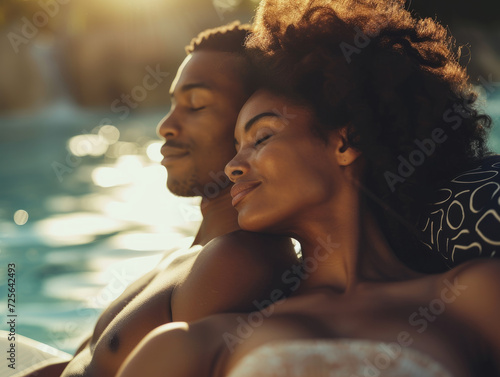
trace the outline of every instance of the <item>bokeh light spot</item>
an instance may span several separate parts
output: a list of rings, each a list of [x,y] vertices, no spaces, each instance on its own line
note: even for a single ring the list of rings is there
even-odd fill
[[[111,125],[105,125],[101,127],[100,127],[98,131],[98,135],[104,137],[110,145],[115,143],[119,140],[120,136],[120,131],[115,126]]]
[[[162,143],[160,142],[155,141],[150,143],[149,144],[146,149],[147,156],[148,156],[151,161],[158,162],[162,161],[163,157],[160,151],[161,149]]]
[[[17,211],[16,211],[13,218],[14,218],[14,222],[18,225],[23,225],[27,223],[29,216],[28,212],[24,210],[19,210]]]
[[[100,156],[106,153],[108,148],[109,144],[108,140],[104,137],[100,135],[88,134],[78,135],[71,138],[68,142],[68,147],[71,153],[78,157],[89,156]]]

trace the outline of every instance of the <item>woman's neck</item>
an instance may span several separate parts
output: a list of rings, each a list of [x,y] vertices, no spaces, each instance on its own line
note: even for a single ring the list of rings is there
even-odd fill
[[[333,288],[340,293],[348,293],[365,283],[397,281],[412,279],[423,275],[412,270],[402,263],[394,254],[387,242],[371,211],[362,203],[356,190],[352,190],[340,200],[335,201],[340,204],[333,208],[324,207],[324,210],[331,214],[331,220],[308,224],[306,231],[297,233],[297,239],[301,242],[304,264],[303,281],[301,287],[301,291],[312,288],[325,287]]]

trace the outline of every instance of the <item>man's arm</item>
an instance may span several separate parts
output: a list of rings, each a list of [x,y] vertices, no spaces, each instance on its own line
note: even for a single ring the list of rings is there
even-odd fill
[[[281,275],[298,261],[293,245],[288,238],[265,235],[242,231],[238,231],[214,239],[201,250],[190,270],[174,290],[171,305],[173,321],[186,321],[172,323],[161,326],[149,333],[135,348],[122,365],[116,377],[133,377],[144,375],[149,377],[164,376],[167,370],[170,377],[203,377],[213,368],[222,346],[224,329],[239,322],[230,320],[235,314],[223,314],[196,321],[212,314],[260,310],[255,301],[262,305],[266,300],[271,303],[271,292],[276,289],[286,291]]]
[[[116,377],[135,377],[139,376],[160,377],[167,375],[173,377],[208,377],[217,356],[220,343],[220,336],[216,336],[217,326],[212,326],[210,321],[204,320],[193,325],[182,322],[170,323],[159,327],[149,333],[135,348],[129,355],[120,368]]]

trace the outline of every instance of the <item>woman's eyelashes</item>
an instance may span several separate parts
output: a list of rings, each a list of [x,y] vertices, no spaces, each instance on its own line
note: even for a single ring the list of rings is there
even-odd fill
[[[258,146],[267,140],[274,135],[270,134],[267,134],[265,135],[260,137],[255,141],[254,146],[256,147]]]

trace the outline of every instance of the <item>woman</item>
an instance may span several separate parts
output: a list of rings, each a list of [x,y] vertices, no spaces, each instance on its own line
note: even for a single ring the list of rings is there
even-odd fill
[[[254,303],[259,313],[217,315],[190,326],[181,323],[159,328],[147,336],[122,367],[120,376],[248,376],[492,376],[500,374],[500,262],[469,262],[443,274],[422,273],[431,256],[418,254],[410,246],[419,209],[431,189],[486,153],[485,132],[489,126],[489,117],[478,114],[475,105],[476,95],[468,85],[466,74],[457,62],[443,28],[431,20],[416,21],[398,2],[357,0],[292,3],[269,0],[259,7],[256,29],[247,45],[255,50],[257,62],[269,72],[262,81],[261,89],[250,98],[240,113],[235,131],[237,154],[225,170],[233,182],[232,195],[241,228],[293,236],[302,243],[303,266],[282,276],[291,289],[291,297],[284,298],[286,292],[274,291],[267,303]],[[450,121],[448,110],[459,104],[460,125]]]

